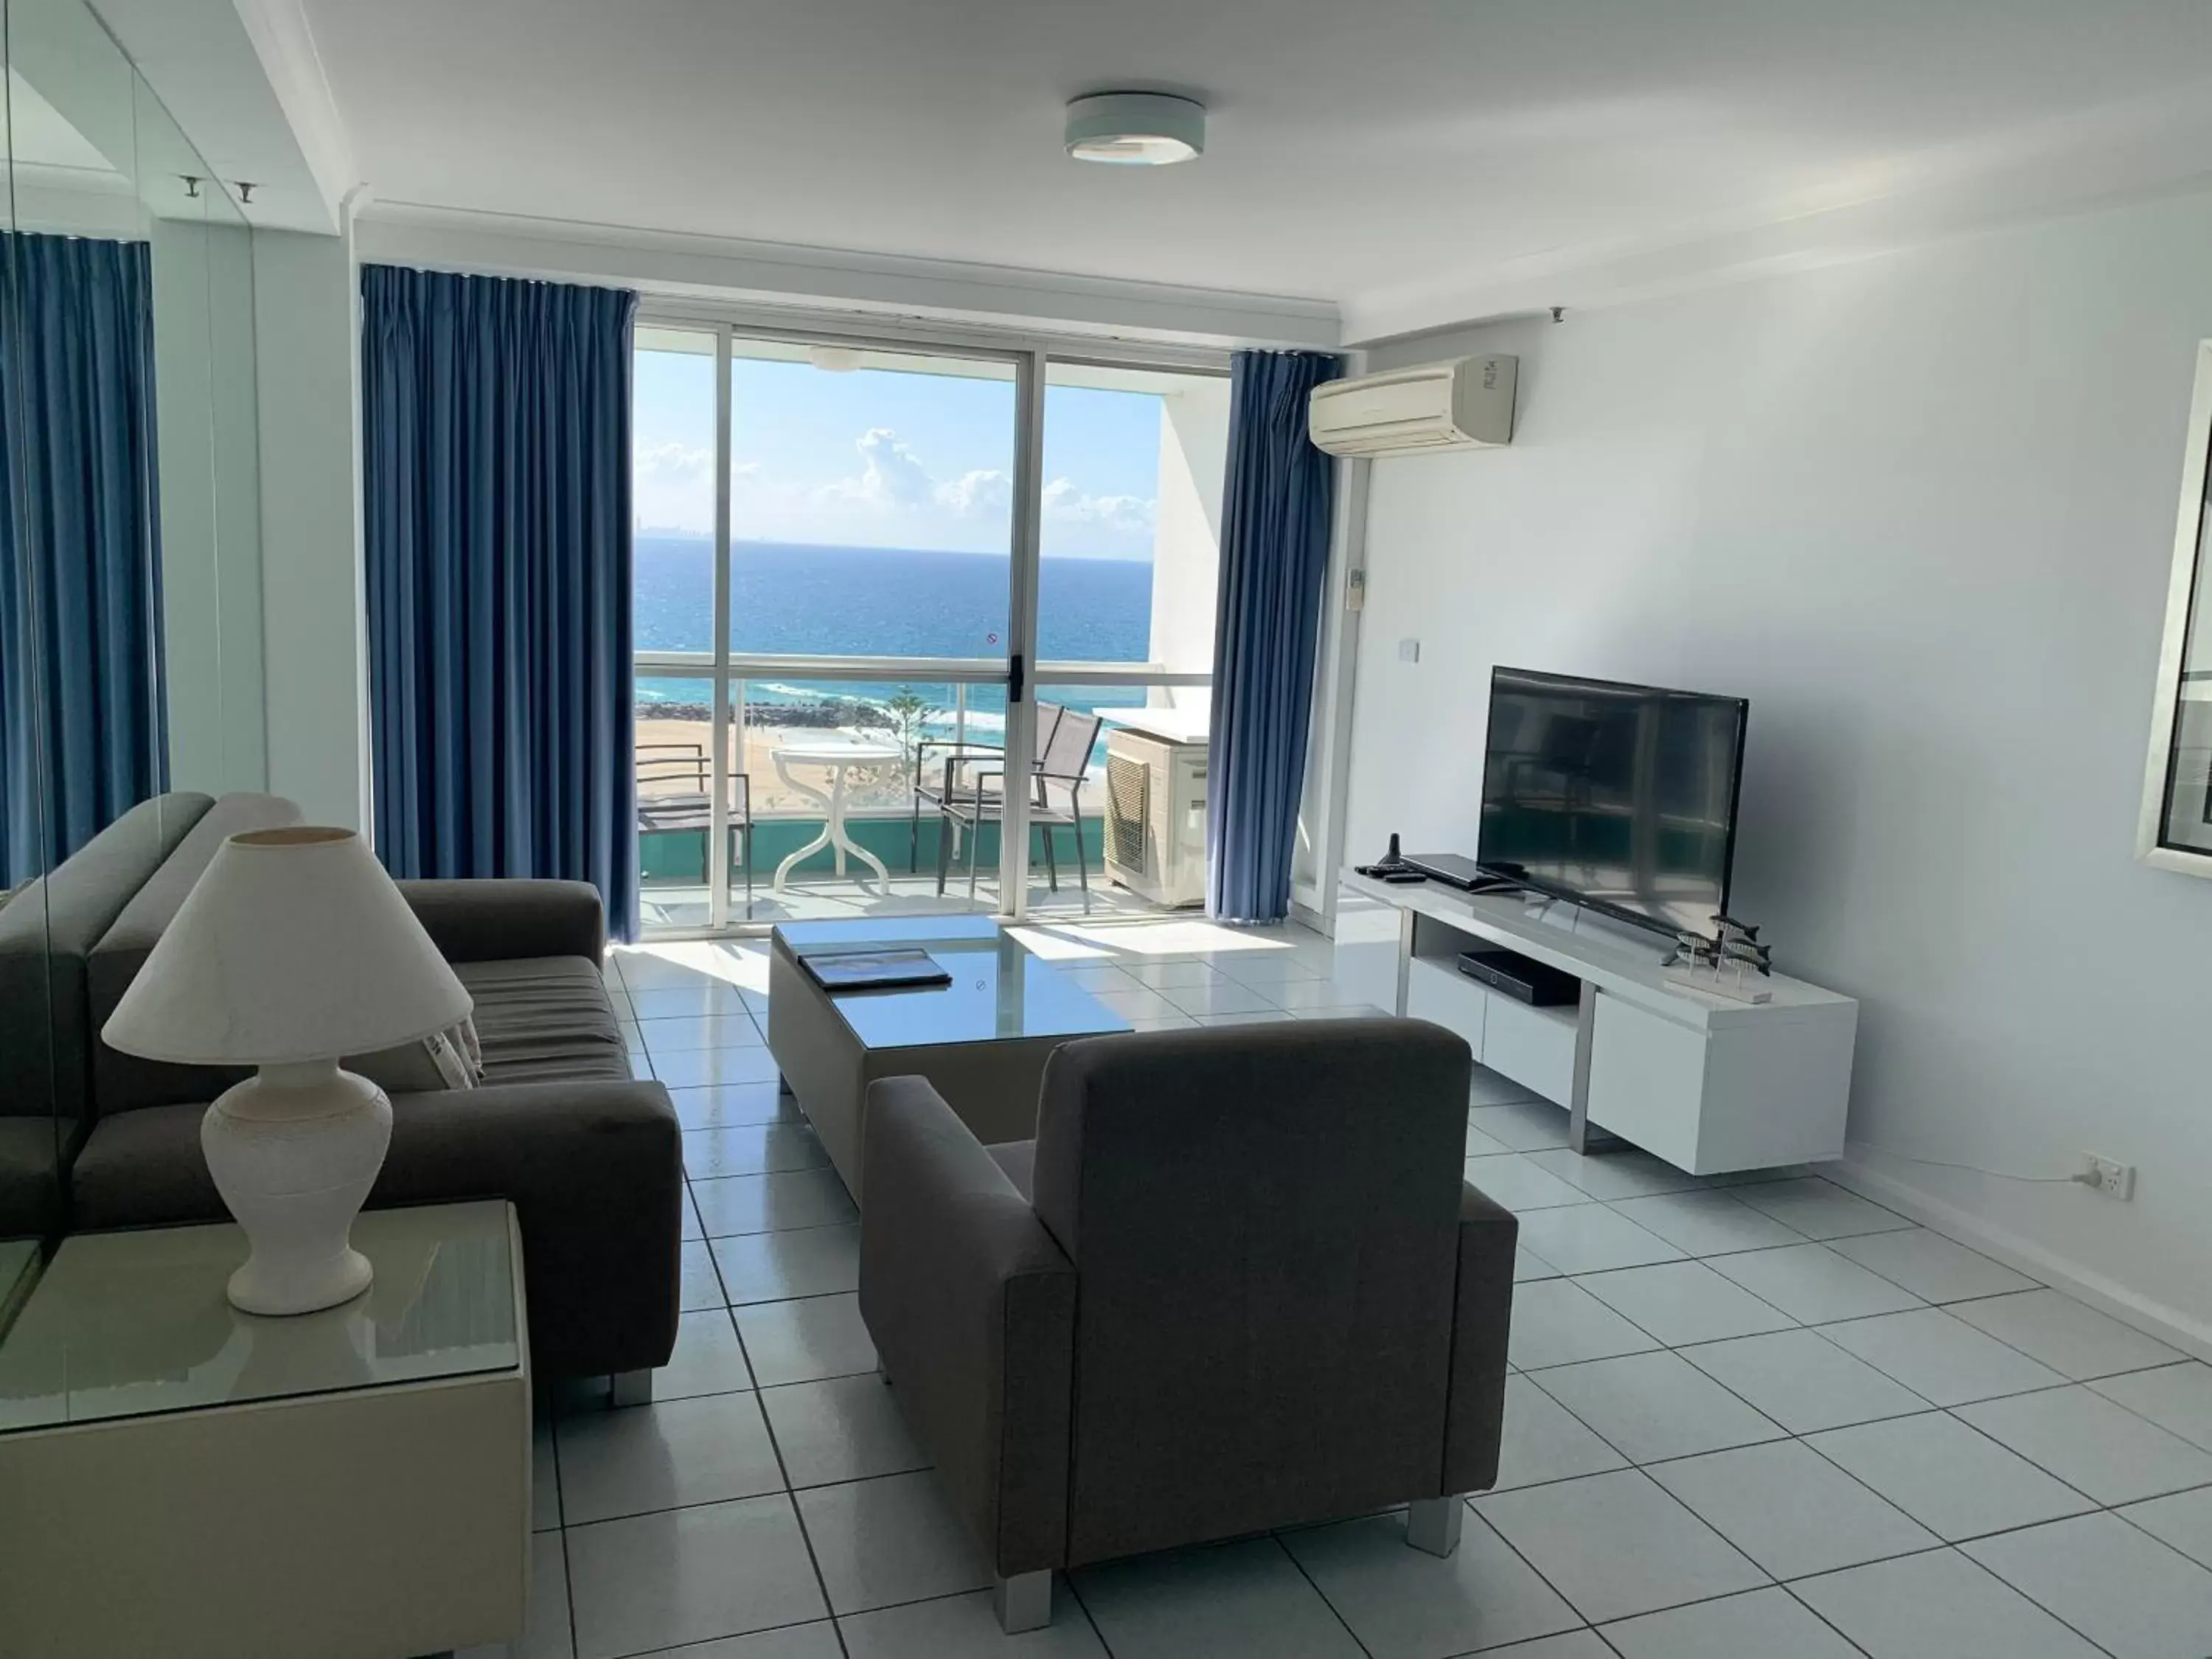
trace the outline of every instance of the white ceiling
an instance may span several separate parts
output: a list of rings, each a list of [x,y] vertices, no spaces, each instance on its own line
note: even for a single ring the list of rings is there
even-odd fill
[[[1575,273],[1611,270],[1614,289],[1676,281],[1691,267],[1790,257],[1774,227],[1832,228],[1832,240],[1893,240],[2124,191],[2171,187],[2212,167],[2202,112],[2212,108],[2212,6],[2204,0],[304,0],[351,151],[377,200],[1326,300],[1344,307],[1350,338],[1438,325],[1530,299],[1579,297]],[[1190,92],[1212,106],[1208,154],[1195,164],[1157,170],[1080,167],[1060,151],[1060,106],[1072,94],[1122,85]]]

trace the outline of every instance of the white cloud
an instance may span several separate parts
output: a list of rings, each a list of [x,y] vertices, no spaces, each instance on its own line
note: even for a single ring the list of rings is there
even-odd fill
[[[741,538],[1006,551],[1011,517],[1012,479],[1004,468],[976,468],[941,481],[895,428],[874,426],[854,440],[859,471],[823,484],[781,477],[757,461],[739,461],[731,467],[732,534]],[[1091,495],[1066,477],[1053,479],[1042,491],[1048,555],[1084,557],[1144,557],[1151,552],[1156,511],[1153,499],[1133,495]],[[712,448],[641,438],[635,447],[635,523],[659,533],[711,535],[716,511]]]
[[[635,462],[638,472],[657,477],[688,477],[704,474],[712,465],[712,452],[706,447],[689,446],[672,441],[653,444],[639,443],[635,451]]]
[[[1134,533],[1151,530],[1154,525],[1157,503],[1153,499],[1127,495],[1092,495],[1085,494],[1072,480],[1063,477],[1052,481],[1043,490],[1043,509],[1048,517],[1076,522],[1095,524],[1109,529]]]
[[[690,534],[711,534],[714,524],[713,451],[708,447],[692,446],[674,441],[651,442],[641,441],[634,446],[633,465],[634,521],[639,526]]]
[[[939,503],[963,517],[1001,517],[1007,513],[1011,501],[1011,477],[1002,469],[981,469],[969,471],[957,479],[937,485],[934,495]]]
[[[935,483],[925,465],[894,429],[881,427],[870,428],[855,441],[863,463],[861,474],[826,485],[816,493],[819,498],[854,500],[884,508],[916,507],[933,501]]]

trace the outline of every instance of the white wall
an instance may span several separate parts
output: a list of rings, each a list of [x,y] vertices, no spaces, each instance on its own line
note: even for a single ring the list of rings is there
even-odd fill
[[[1334,933],[1338,895],[1333,872],[1355,860],[1346,857],[1346,805],[1350,780],[1352,694],[1357,681],[1362,613],[1350,606],[1350,574],[1364,568],[1370,460],[1340,460],[1336,463],[1328,567],[1317,644],[1316,682],[1292,863],[1292,915],[1322,932]],[[1364,373],[1364,363],[1354,361],[1348,372]]]
[[[309,821],[360,828],[368,823],[364,609],[360,551],[356,279],[351,239],[263,229],[253,235],[259,372],[264,607],[270,789],[300,802]]]
[[[1412,844],[1469,848],[1475,833],[1487,674],[1496,662],[1747,695],[1752,702],[1734,909],[1765,925],[1784,968],[1863,1000],[1850,1129],[1863,1167],[2102,1292],[2212,1340],[2212,1052],[2204,1037],[2212,884],[2142,867],[2132,854],[2196,341],[2212,333],[2212,199],[2193,198],[2130,207],[1802,276],[1377,350],[1376,367],[1492,349],[1521,355],[1521,426],[1511,449],[1376,463],[1368,522],[1369,594],[1353,719],[1348,850],[1361,856],[1395,829]],[[2083,1149],[2141,1166],[2135,1202],[1900,1160],[1875,1147],[2031,1175],[2063,1175]],[[1422,640],[1419,665],[1397,660],[1403,637]]]

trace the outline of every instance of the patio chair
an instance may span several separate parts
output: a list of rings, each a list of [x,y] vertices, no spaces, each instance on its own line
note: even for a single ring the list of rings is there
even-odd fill
[[[915,787],[910,817],[909,872],[919,873],[919,821],[924,805],[941,815],[945,803],[969,784],[961,769],[976,757],[1003,763],[1004,747],[959,738],[924,738],[915,743]],[[1037,703],[1032,755],[1042,764],[1062,709],[1056,705]],[[957,821],[941,823],[940,849],[946,834],[958,836],[961,826]],[[933,760],[941,757],[944,763],[940,782],[929,782]]]
[[[1059,890],[1054,832],[1060,826],[1073,827],[1078,857],[1078,874],[1086,914],[1091,906],[1080,794],[1103,720],[1097,715],[1042,702],[1036,708],[1039,736],[1030,770],[1030,823],[1041,830],[1051,890]],[[1005,765],[977,765],[973,757],[947,763],[939,808],[943,823],[939,849],[938,893],[943,895],[948,877],[953,833],[964,834],[968,839],[969,898],[975,898],[977,881],[976,848],[982,824],[1003,820]],[[957,786],[954,771],[957,763],[970,768],[964,788]]]
[[[696,742],[671,741],[636,745],[637,819],[641,843],[655,836],[699,835],[702,842],[702,886],[711,885],[715,877],[710,845],[712,831],[711,762],[705,745]],[[727,775],[732,794],[727,814],[731,860],[743,869],[748,911],[753,902],[752,843],[749,777],[743,770],[733,770]],[[685,786],[668,793],[645,793],[647,784]]]

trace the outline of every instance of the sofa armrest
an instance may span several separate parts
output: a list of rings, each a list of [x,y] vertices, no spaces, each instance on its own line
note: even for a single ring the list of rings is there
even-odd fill
[[[1442,1493],[1461,1494],[1489,1489],[1497,1480],[1501,1440],[1518,1218],[1471,1185],[1463,1185],[1458,1234],[1458,1262]]]
[[[924,1079],[896,1077],[871,1085],[864,1116],[860,1308],[907,1419],[995,1572],[1003,1577],[1065,1564],[1076,1274],[1060,1247],[997,1164]]]
[[[605,908],[596,888],[586,882],[517,878],[441,880],[408,879],[396,884],[440,952],[450,962],[474,962],[579,956],[599,963],[606,944]]]
[[[665,1088],[658,1083],[593,1079],[496,1085],[396,1097],[392,1148],[370,1201],[380,1206],[442,1201],[473,1194],[507,1197],[516,1207],[522,1238],[533,1356],[548,1376],[578,1376],[641,1370],[665,1365],[673,1350],[680,1300],[683,1166],[681,1128]]]
[[[658,1367],[670,1358],[678,1323],[683,1176],[680,1127],[665,1089],[659,1083],[588,1079],[393,1095],[392,1137],[384,1165],[367,1201],[372,1209],[501,1197],[515,1205],[521,1234],[533,1369],[544,1377],[581,1376]],[[199,1150],[200,1103],[137,1109],[104,1117],[79,1153],[69,1183],[72,1231],[218,1221],[227,1215]]]

